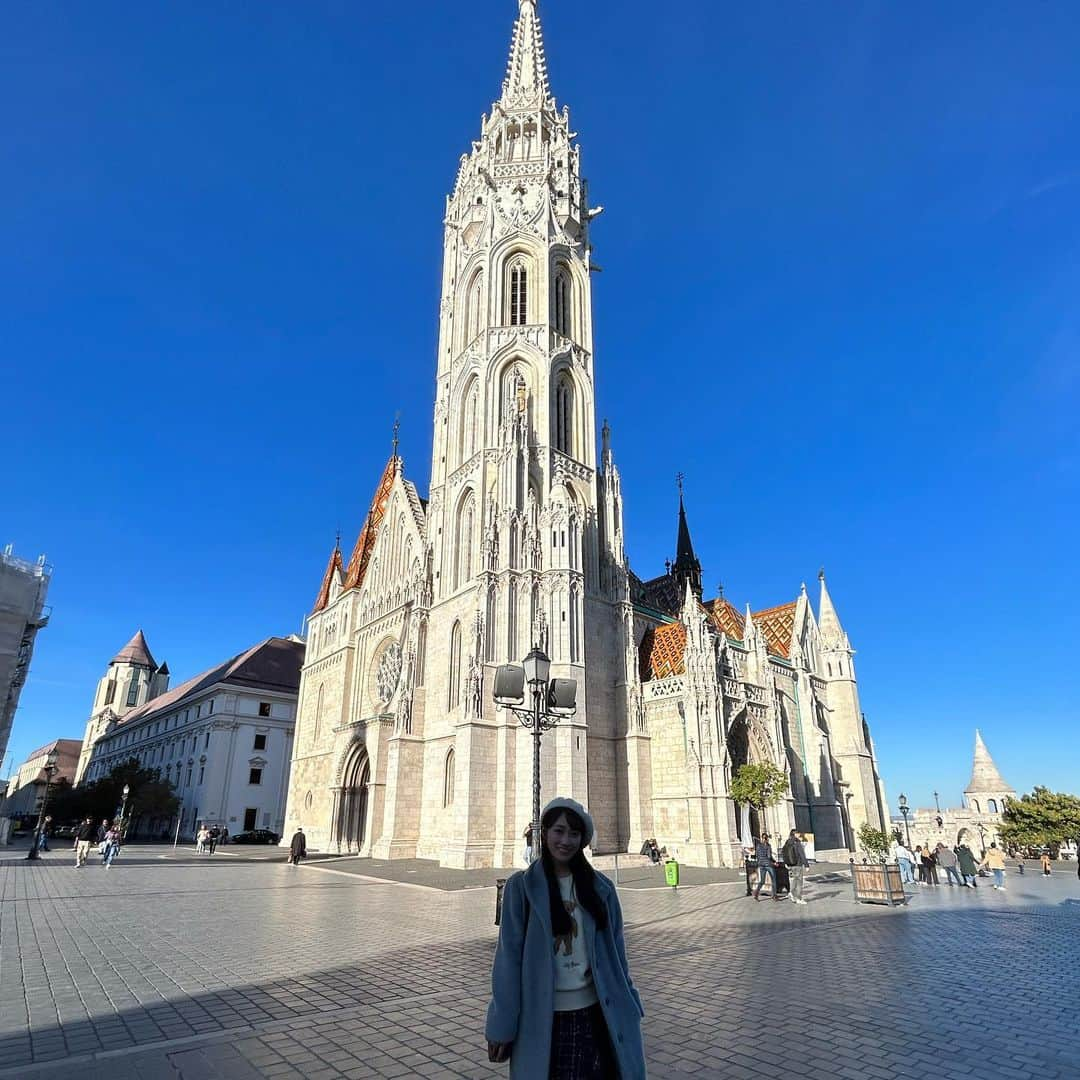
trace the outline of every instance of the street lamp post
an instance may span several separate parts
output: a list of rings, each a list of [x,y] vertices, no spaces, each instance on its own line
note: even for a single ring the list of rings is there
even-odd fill
[[[936,790],[933,793],[935,801],[936,810],[939,815],[941,811],[939,799],[939,794]]]
[[[903,817],[905,826],[906,846],[910,851],[910,834],[908,822],[908,817],[911,811],[908,805],[908,801],[905,795],[901,793],[898,800],[899,809]]]
[[[26,859],[35,860],[39,858],[39,848],[51,786],[53,776],[58,770],[58,756],[54,750],[47,755],[43,770],[46,775],[46,784],[38,819],[36,827],[32,836],[31,847]]]
[[[118,830],[122,841],[124,838],[124,820],[127,802],[130,792],[130,785],[125,783],[122,792],[122,803],[120,811]]]
[[[533,741],[532,828],[531,852],[534,860],[539,857],[541,818],[541,734],[557,724],[562,718],[572,716],[576,710],[576,679],[550,678],[551,661],[539,646],[534,646],[521,665],[503,665],[497,669],[493,696],[496,704],[515,713],[524,726],[531,729]],[[531,704],[526,704],[525,695],[526,682],[531,696]]]

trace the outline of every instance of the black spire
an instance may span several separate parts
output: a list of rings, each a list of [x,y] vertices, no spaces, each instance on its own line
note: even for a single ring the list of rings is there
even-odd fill
[[[679,585],[680,591],[684,591],[688,580],[694,594],[700,602],[702,595],[702,580],[701,565],[694,552],[687,522],[683,499],[683,474],[679,473],[676,478],[679,491],[679,519],[676,558],[671,571]]]

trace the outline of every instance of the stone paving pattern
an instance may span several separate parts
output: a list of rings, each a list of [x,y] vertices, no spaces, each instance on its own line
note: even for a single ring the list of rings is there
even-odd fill
[[[330,862],[293,868],[269,857],[206,858],[149,847],[127,849],[110,871],[94,863],[76,872],[67,851],[53,851],[36,865],[16,856],[0,859],[0,1077],[95,1080],[251,1080],[262,1077],[501,1077],[507,1069],[487,1063],[481,1033],[495,938],[493,890],[417,887],[343,873]],[[646,1007],[645,1034],[650,1076],[746,1078],[768,1072],[754,1055],[761,1027],[776,1039],[776,1073],[820,1080],[942,1077],[950,1080],[1080,1078],[1077,977],[1080,966],[1080,884],[1071,866],[1050,878],[1010,875],[1008,892],[920,888],[904,910],[855,905],[848,885],[831,875],[808,884],[808,906],[748,900],[736,881],[679,890],[624,889],[629,956]]]

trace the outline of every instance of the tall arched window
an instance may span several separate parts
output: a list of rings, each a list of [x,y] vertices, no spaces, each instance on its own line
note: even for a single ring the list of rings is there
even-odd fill
[[[311,743],[314,744],[318,740],[320,732],[321,718],[323,708],[324,688],[324,684],[320,684],[317,695],[315,713],[312,726]]]
[[[992,798],[988,800],[988,813],[998,813],[998,805],[996,800]]]
[[[573,387],[569,377],[564,374],[558,378],[555,397],[555,441],[556,449],[570,456],[574,456],[574,398]]]
[[[447,753],[445,761],[444,772],[444,780],[443,807],[449,807],[453,804],[455,789],[455,752],[452,747]]]
[[[458,421],[458,464],[467,460],[475,453],[478,443],[478,435],[477,428],[479,385],[478,380],[472,379],[469,384],[462,398]]]
[[[452,628],[450,638],[448,684],[448,708],[453,709],[459,704],[460,694],[461,654],[461,633],[460,622],[455,622]]]
[[[516,662],[519,656],[517,645],[517,591],[515,583],[512,578],[508,586],[507,605],[507,657],[512,662]]]
[[[972,802],[975,812],[981,812],[980,807],[979,801],[973,799]]]
[[[485,659],[489,661],[495,660],[496,656],[497,599],[496,587],[492,585],[488,590],[486,620],[485,647]]]
[[[475,500],[471,490],[460,504],[454,539],[455,545],[455,571],[454,588],[456,589],[467,583],[473,577],[473,546],[475,515]]]
[[[528,310],[527,299],[527,267],[524,259],[518,258],[511,264],[509,272],[509,325],[525,325],[527,321]]]
[[[479,333],[482,326],[482,309],[483,277],[482,272],[478,271],[471,282],[467,298],[466,341],[462,344],[469,344]]]
[[[556,272],[554,284],[554,327],[557,332],[567,337],[571,336],[571,325],[570,302],[571,294],[569,277],[565,269],[560,269]]]
[[[426,659],[426,647],[427,625],[426,621],[422,621],[418,628],[414,680],[414,686],[424,686],[424,671]]]

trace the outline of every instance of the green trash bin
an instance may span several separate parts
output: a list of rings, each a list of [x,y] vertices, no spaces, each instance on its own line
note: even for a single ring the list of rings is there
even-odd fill
[[[665,880],[667,885],[677,889],[679,883],[679,865],[677,861],[673,859],[665,862]]]

